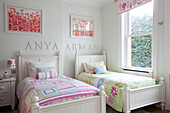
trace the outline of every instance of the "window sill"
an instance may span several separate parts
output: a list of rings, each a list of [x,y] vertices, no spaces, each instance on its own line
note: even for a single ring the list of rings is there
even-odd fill
[[[124,67],[126,68],[121,68],[125,71],[130,71],[134,72],[147,73],[152,73],[152,71],[153,73],[152,68],[146,68],[132,67]]]

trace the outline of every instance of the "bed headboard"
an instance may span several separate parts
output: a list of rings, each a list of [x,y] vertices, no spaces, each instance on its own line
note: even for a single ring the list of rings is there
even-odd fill
[[[21,52],[20,55],[18,57],[18,75],[19,81],[23,80],[24,78],[28,76],[28,70],[27,61],[42,62],[56,62],[56,71],[60,74],[62,74],[62,57],[60,53],[59,51],[59,54],[56,56],[22,56]]]
[[[85,72],[84,68],[82,64],[84,62],[97,62],[104,61],[105,66],[106,64],[106,55],[105,51],[103,51],[103,55],[79,55],[77,51],[76,50],[75,63],[75,76],[76,80],[78,76],[81,72]]]

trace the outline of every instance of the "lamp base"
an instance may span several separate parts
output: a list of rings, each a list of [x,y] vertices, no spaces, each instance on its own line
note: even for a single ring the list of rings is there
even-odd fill
[[[15,77],[16,75],[16,69],[11,69],[11,77]]]

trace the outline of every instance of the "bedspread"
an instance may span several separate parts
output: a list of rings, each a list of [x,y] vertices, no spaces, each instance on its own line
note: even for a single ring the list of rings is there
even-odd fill
[[[108,72],[105,74],[90,74],[82,72],[78,77],[78,81],[79,80],[94,86],[97,88],[99,88],[102,84],[105,88],[105,91],[108,97],[107,100],[107,104],[109,105],[116,110],[122,112],[123,104],[123,100],[122,93],[124,85],[124,83],[127,83],[129,88],[132,89],[148,86],[157,84],[156,83],[156,80],[152,78],[145,77],[133,75],[121,73],[113,72]]]
[[[28,77],[23,80],[18,84],[17,89],[17,96],[19,100],[19,107],[20,113],[29,113],[31,109],[32,99],[34,96],[38,96],[39,100],[39,102],[38,100],[40,106],[45,105],[61,102],[66,101],[77,99],[89,96],[92,96],[99,92],[99,90],[98,89],[87,84],[70,78],[62,75],[59,75],[58,78],[54,79],[38,80]]]

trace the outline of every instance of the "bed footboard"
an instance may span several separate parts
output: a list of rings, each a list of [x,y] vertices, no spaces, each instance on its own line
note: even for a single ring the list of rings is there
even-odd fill
[[[96,96],[89,97],[75,100],[67,102],[66,102],[55,104],[43,106],[40,106],[38,102],[38,97],[36,96],[34,97],[33,102],[31,109],[31,113],[106,113],[106,98],[105,100],[106,95],[104,91],[104,87],[102,85],[100,88],[100,94]]]
[[[135,89],[129,89],[127,84],[124,84],[123,95],[123,109],[124,113],[130,113],[130,111],[138,108],[153,104],[161,102],[161,107],[163,111],[165,104],[165,88],[164,79],[162,76],[160,79],[160,84],[146,87]]]

